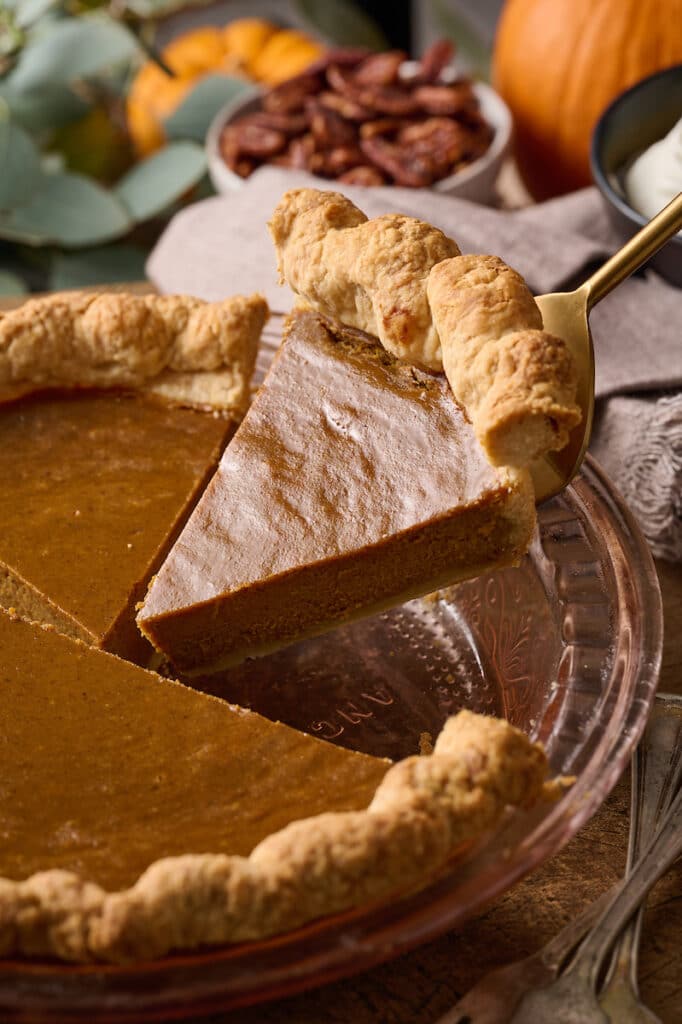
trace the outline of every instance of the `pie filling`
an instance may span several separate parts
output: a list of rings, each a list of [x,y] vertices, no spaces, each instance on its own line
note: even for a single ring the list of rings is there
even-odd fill
[[[153,583],[137,620],[145,634],[183,672],[215,670],[432,589],[517,560],[526,549],[535,520],[531,484],[524,471],[497,470],[489,465],[462,410],[453,400],[445,379],[398,362],[382,348],[340,335],[336,338],[312,312],[295,315],[269,374],[190,519]]]
[[[210,476],[235,426],[229,418],[168,405],[162,400],[136,393],[84,391],[42,393],[0,406],[0,478],[11,483],[0,490],[0,604],[34,619],[56,625],[61,631],[134,660],[148,660],[151,651],[134,624],[135,607]]]
[[[0,613],[2,733],[0,765],[3,793],[3,819],[0,834],[0,877],[19,880],[50,868],[66,869],[109,890],[128,888],[156,859],[190,853],[249,854],[258,843],[294,820],[329,811],[349,811],[367,807],[390,762],[340,748],[188,688],[52,632]]]

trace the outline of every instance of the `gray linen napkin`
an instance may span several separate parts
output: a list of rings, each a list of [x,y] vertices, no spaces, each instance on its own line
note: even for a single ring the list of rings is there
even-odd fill
[[[651,272],[626,281],[592,312],[591,321],[596,353],[597,417],[591,450],[617,484],[632,507],[655,554],[673,560],[682,558],[682,293]],[[424,190],[336,186],[370,216],[399,211],[434,223],[457,241],[463,252],[494,252],[521,272],[536,294],[574,286],[598,263],[618,247],[595,189],[588,189],[520,211],[504,212]],[[277,284],[275,256],[265,224],[282,193],[291,187],[324,187],[319,180],[303,172],[263,167],[234,195],[215,197],[186,208],[173,219],[151,255],[146,269],[150,278],[162,292],[187,292],[212,301],[231,293],[261,291],[275,311],[288,312],[294,299],[289,290]]]

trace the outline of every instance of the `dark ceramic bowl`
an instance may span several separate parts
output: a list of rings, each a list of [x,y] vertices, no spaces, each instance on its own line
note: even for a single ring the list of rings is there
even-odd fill
[[[605,111],[598,122],[593,135],[591,150],[591,166],[594,179],[604,198],[612,222],[625,241],[647,222],[645,217],[631,207],[627,199],[622,182],[623,173],[637,155],[667,134],[682,115],[682,64],[678,64],[644,79],[617,97]],[[649,265],[674,284],[682,288],[682,237],[678,234],[672,239],[649,261]]]

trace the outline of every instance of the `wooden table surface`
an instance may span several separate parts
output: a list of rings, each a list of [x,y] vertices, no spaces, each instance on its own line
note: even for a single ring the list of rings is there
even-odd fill
[[[456,931],[395,960],[352,978],[277,1002],[211,1017],[212,1024],[432,1024],[473,984],[490,969],[513,961],[536,950],[584,907],[618,880],[624,870],[629,821],[629,783],[627,771],[598,813],[563,850],[489,908],[483,915]],[[682,858],[657,886],[649,899],[644,925],[640,961],[640,988],[642,998],[665,1024],[682,1024]],[[656,563],[662,590],[666,629],[660,691],[682,694],[682,568],[660,561]],[[17,304],[16,300],[1,300],[0,310]],[[149,285],[136,285],[135,291],[149,291]]]

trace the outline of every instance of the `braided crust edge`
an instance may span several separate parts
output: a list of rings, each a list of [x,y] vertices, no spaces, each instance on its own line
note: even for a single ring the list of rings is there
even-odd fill
[[[71,292],[33,299],[0,317],[0,402],[48,388],[132,388],[156,394],[175,404],[223,410],[241,416],[248,405],[250,379],[254,368],[259,338],[269,313],[265,299],[258,294],[232,297],[212,304],[188,296]]]
[[[365,811],[328,813],[294,822],[263,840],[248,857],[204,854],[166,858],[153,863],[129,890],[110,893],[70,872],[50,869],[19,882],[0,878],[0,955],[56,956],[64,960],[124,962],[160,957],[171,950],[259,939],[292,929],[314,919],[383,898],[392,893],[421,887],[448,859],[455,850],[496,826],[507,806],[525,807],[560,792],[560,783],[546,783],[547,763],[543,748],[504,721],[463,711],[447,721],[430,755],[410,757],[392,766]]]
[[[524,467],[547,452],[563,448],[582,414],[576,402],[577,376],[573,355],[563,340],[542,330],[541,312],[521,275],[493,255],[461,255],[455,242],[428,223],[400,215],[384,215],[370,220],[346,197],[338,193],[299,188],[283,194],[269,225],[277,254],[279,275],[305,304],[322,315],[375,336],[395,357],[436,372],[444,370],[455,398],[466,411],[489,461],[496,466]]]
[[[540,310],[520,274],[493,255],[465,255],[442,261],[430,271],[427,286],[428,301],[441,341],[444,369],[454,395],[470,416],[474,430],[491,464],[521,467],[549,451],[562,449],[568,441],[570,430],[580,422],[581,414],[576,402],[577,374],[574,360],[564,340],[544,331]]]
[[[296,188],[285,193],[274,211],[269,226],[277,254],[280,282],[286,281],[306,306],[331,319],[378,337],[384,348],[398,358],[433,371],[442,371],[440,344],[427,301],[426,282],[430,269],[441,261],[459,254],[459,247],[441,231],[427,223],[408,216],[389,214],[369,220],[353,203],[340,193]]]

